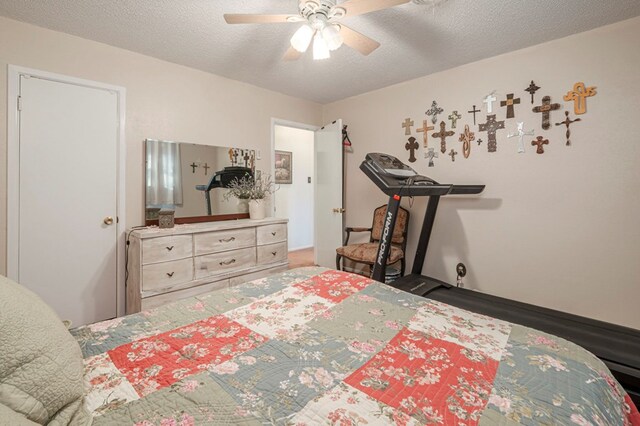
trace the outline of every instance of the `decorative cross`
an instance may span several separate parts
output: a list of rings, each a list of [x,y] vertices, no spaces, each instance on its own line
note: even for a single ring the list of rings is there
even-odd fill
[[[505,128],[504,121],[496,121],[496,115],[495,114],[491,115],[487,115],[487,119],[485,123],[479,123],[479,131],[486,131],[488,136],[488,152],[496,152],[497,148],[496,135],[496,130]]]
[[[507,137],[510,138],[518,136],[518,153],[525,153],[524,135],[534,135],[534,130],[528,131],[524,131],[524,122],[517,122],[517,128],[515,133],[509,133]]]
[[[533,146],[537,146],[536,151],[537,154],[542,154],[544,153],[544,149],[543,145],[548,144],[549,144],[549,140],[548,139],[544,139],[543,136],[537,136],[535,140],[531,142],[532,147]]]
[[[249,154],[249,150],[247,150],[242,158],[243,158],[245,163],[245,167],[249,167],[249,159],[251,158]]]
[[[207,172],[210,167],[206,162],[203,167],[205,171],[205,175],[207,175]]]
[[[401,126],[404,128],[405,128],[405,135],[411,135],[411,127],[414,126],[414,122],[408,118],[406,118],[402,124]]]
[[[571,146],[570,135],[571,134],[569,126],[573,123],[579,121],[581,121],[581,118],[576,118],[575,120],[571,120],[569,117],[569,111],[565,111],[565,120],[562,121],[558,123],[555,123],[556,126],[562,125],[566,125],[566,146]]]
[[[586,98],[593,96],[597,94],[595,86],[585,87],[585,84],[582,82],[578,82],[573,85],[573,90],[568,91],[566,95],[562,98],[566,101],[574,101],[574,114],[579,115],[586,113]]]
[[[455,162],[455,157],[458,153],[453,149],[451,149],[448,155],[451,156],[452,160],[452,162]]]
[[[438,158],[438,153],[433,149],[435,148],[428,148],[427,154],[426,152],[425,154],[425,158],[428,158],[429,162],[428,163],[428,167],[434,167],[433,157],[434,158]]]
[[[491,93],[485,97],[483,101],[486,105],[487,113],[490,114],[494,111],[492,111],[493,106],[493,102],[497,100],[497,98]]]
[[[481,111],[480,109],[476,109],[476,105],[473,105],[473,106],[472,110],[468,111],[468,113],[473,113],[474,125],[476,125],[476,113]]]
[[[515,94],[511,93],[506,95],[506,100],[499,102],[502,107],[506,106],[507,108],[506,118],[514,118],[514,104],[520,104],[520,98],[515,98],[514,100],[514,95]]]
[[[531,94],[531,104],[535,103],[534,102],[534,95],[536,91],[540,89],[540,87],[535,84],[533,80],[531,80],[531,82],[527,89],[523,89]]]
[[[440,121],[440,132],[434,133],[433,132],[432,137],[441,139],[441,152],[444,154],[446,151],[446,137],[454,135],[454,131],[445,131],[445,129],[446,125],[444,121]]]
[[[192,168],[192,173],[195,173],[195,169],[200,166],[198,165],[194,162],[189,166]]]
[[[405,145],[405,149],[409,151],[410,152],[409,161],[409,162],[413,162],[412,163],[416,161],[415,152],[419,147],[419,145],[414,137],[410,137]]]
[[[423,120],[423,127],[419,128],[416,129],[417,132],[422,132],[423,134],[423,144],[425,149],[427,149],[428,145],[428,132],[432,130],[434,130],[434,126],[428,126],[428,122],[427,120]]]
[[[470,146],[471,141],[475,140],[475,136],[473,132],[470,132],[469,127],[469,125],[465,125],[464,131],[465,132],[460,134],[459,141],[464,143],[463,144],[463,157],[468,158],[470,154],[471,144]]]
[[[477,139],[477,143],[479,147],[483,142],[483,140],[481,139]]]
[[[551,96],[544,96],[542,99],[542,105],[534,107],[531,111],[538,113],[542,113],[542,129],[548,130],[550,126],[550,111],[561,109],[561,105],[557,103],[551,103]]]
[[[451,120],[452,126],[452,128],[456,128],[456,126],[457,120],[458,120],[463,117],[457,112],[459,111],[455,110],[448,116],[448,119]]]
[[[437,115],[443,112],[444,110],[438,106],[437,102],[434,100],[432,103],[431,107],[425,114],[429,116],[431,116],[431,121],[434,125],[437,121]]]

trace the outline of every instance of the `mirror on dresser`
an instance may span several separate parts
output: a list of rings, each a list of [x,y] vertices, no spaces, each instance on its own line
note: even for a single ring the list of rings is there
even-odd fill
[[[163,209],[175,210],[175,223],[187,223],[248,218],[247,205],[234,198],[224,199],[226,191],[224,183],[236,177],[255,173],[255,151],[251,149],[205,145],[152,139],[145,139],[145,150],[146,175],[145,184],[145,221],[147,226],[157,224],[159,211]]]

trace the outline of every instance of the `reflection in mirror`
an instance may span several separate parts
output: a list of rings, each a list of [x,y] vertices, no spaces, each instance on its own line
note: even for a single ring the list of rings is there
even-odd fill
[[[156,220],[161,209],[174,209],[176,218],[183,218],[247,213],[247,205],[234,198],[224,201],[225,186],[234,178],[243,176],[248,173],[253,175],[255,168],[255,151],[247,149],[200,145],[178,142],[147,139],[145,143],[146,157],[146,220]]]

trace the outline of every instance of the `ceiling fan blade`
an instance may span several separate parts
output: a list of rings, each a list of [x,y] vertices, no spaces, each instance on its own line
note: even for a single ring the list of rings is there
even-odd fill
[[[340,23],[340,33],[343,39],[344,44],[356,50],[365,56],[370,54],[380,46],[380,43]]]
[[[343,3],[338,4],[337,7],[345,10],[346,12],[345,17],[355,16],[392,7],[407,3],[411,0],[348,0]]]
[[[291,61],[299,59],[303,54],[297,50],[290,46],[283,58],[283,60],[287,61]]]
[[[242,24],[265,23],[281,23],[294,22],[298,21],[299,16],[295,15],[271,15],[249,14],[224,14],[225,21],[229,24]]]

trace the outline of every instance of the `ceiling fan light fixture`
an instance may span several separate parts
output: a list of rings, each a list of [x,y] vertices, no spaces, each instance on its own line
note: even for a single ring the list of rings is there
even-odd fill
[[[314,31],[309,25],[305,24],[300,27],[294,34],[290,40],[292,47],[298,51],[302,53],[306,52],[310,44],[313,37]]]
[[[322,36],[326,43],[329,50],[332,51],[336,50],[342,46],[343,42],[343,38],[339,31],[340,27],[336,24],[328,24],[322,31]]]
[[[330,58],[330,52],[327,43],[319,30],[314,37],[313,44],[313,60],[319,60],[326,59]]]

